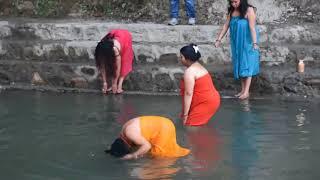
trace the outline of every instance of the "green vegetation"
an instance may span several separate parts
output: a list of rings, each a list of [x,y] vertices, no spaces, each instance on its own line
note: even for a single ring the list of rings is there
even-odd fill
[[[166,15],[168,11],[169,3],[161,1],[153,0],[82,0],[22,0],[2,1],[0,0],[0,16],[7,17],[13,16],[28,17],[40,17],[49,18],[66,17],[70,15],[74,17],[101,17],[110,19],[135,21],[138,20],[148,20],[153,19],[156,21],[161,21],[166,19],[168,17]]]
[[[57,16],[60,8],[59,9],[60,0],[36,0],[35,3],[35,13],[37,16],[46,17],[53,16]]]

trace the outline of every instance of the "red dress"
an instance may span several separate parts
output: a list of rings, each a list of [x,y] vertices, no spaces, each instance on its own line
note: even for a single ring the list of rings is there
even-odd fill
[[[188,116],[186,123],[186,125],[194,126],[198,126],[206,124],[215,113],[218,109],[220,105],[220,96],[218,92],[215,88],[213,84],[212,79],[209,73],[197,79],[196,79],[194,87],[193,95],[191,104]],[[181,92],[180,90],[180,94],[182,97],[182,112],[184,115],[184,108],[183,110],[184,102],[184,97],[185,87],[184,82],[185,81],[181,80],[180,86]]]
[[[119,42],[121,47],[120,51],[121,61],[121,65],[120,76],[124,77],[129,74],[128,73],[132,71],[132,67],[134,56],[132,45],[132,37],[129,31],[128,30],[118,29],[113,29],[115,30],[111,30],[109,33],[113,38]]]

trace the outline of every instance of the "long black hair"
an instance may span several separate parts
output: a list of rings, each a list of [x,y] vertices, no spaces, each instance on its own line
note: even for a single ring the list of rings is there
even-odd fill
[[[104,67],[107,78],[109,76],[114,76],[115,72],[115,59],[114,46],[113,38],[114,38],[111,34],[107,34],[97,45],[95,49],[95,53],[94,53],[96,65],[99,69],[99,70]]]
[[[195,62],[197,61],[201,58],[201,54],[200,53],[197,45],[195,44],[190,44],[186,46],[185,46],[180,49],[180,53],[187,59],[193,61],[191,62]]]
[[[249,7],[253,7],[256,11],[256,8],[250,4],[249,4],[247,0],[240,0],[239,10],[240,12],[240,18],[243,18],[241,19],[245,18],[245,16]],[[231,16],[233,11],[236,9],[232,6],[231,0],[227,0],[229,1],[228,14],[229,15]]]
[[[105,153],[110,154],[113,156],[121,158],[121,157],[125,156],[125,155],[130,153],[130,147],[121,139],[123,138],[117,138],[112,144],[110,149],[105,150]]]

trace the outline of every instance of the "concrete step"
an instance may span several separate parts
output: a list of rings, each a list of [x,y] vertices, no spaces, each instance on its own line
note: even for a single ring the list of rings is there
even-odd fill
[[[90,63],[94,62],[94,52],[97,42],[95,41],[40,41],[4,40],[0,42],[0,60],[5,60],[12,59],[25,61],[26,60],[32,60],[52,62],[78,62]],[[178,59],[179,51],[184,44],[166,44],[162,43],[148,44],[137,43],[133,45],[136,58],[136,62],[140,64],[148,64],[157,63],[170,65],[179,63]],[[203,44],[199,46],[203,62],[207,63],[226,62],[231,61],[229,56],[230,52],[228,45],[221,48],[216,48],[212,45]]]
[[[27,60],[35,60],[55,62],[91,62],[93,59],[93,54],[96,44],[110,29],[117,28],[121,28],[128,29],[132,32],[137,63],[150,63],[163,62],[164,58],[169,59],[163,63],[176,63],[180,48],[189,43],[193,42],[199,45],[202,56],[202,61],[207,64],[213,63],[230,62],[230,53],[229,38],[226,39],[221,48],[213,48],[213,42],[220,27],[218,26],[188,26],[184,25],[171,27],[164,25],[147,23],[135,24],[123,24],[98,21],[69,20],[67,21],[47,21],[41,22],[34,20],[27,21],[0,21],[0,60],[14,59]],[[259,26],[261,38],[261,61],[265,61],[270,63],[270,65],[285,63],[287,61],[294,61],[298,58],[313,61],[320,59],[320,47],[320,27],[310,24],[303,25],[283,25],[279,26],[269,25],[265,25]],[[295,47],[299,45],[302,47]]]
[[[101,21],[71,20],[48,20],[41,22],[35,18],[30,20],[20,21],[10,20],[12,21],[0,21],[0,39],[40,39],[44,40],[95,41],[99,41],[109,30],[117,28],[128,29],[132,34],[134,42],[149,43],[159,43],[163,42],[174,43],[180,43],[184,44],[192,42],[200,44],[212,43],[216,37],[222,26],[199,25],[195,26],[180,25],[178,26],[169,26],[161,24],[145,23],[129,24],[125,24]],[[261,38],[261,42],[264,46],[268,43],[275,44],[279,43],[286,44],[298,43],[315,44],[320,45],[320,27],[316,24],[309,24],[296,25],[289,24],[283,25],[274,25],[270,24],[266,25],[258,25]]]
[[[52,62],[89,63],[94,63],[94,52],[97,42],[95,41],[66,41],[38,40],[34,41],[22,40],[2,40],[0,43],[0,61],[12,59],[25,61],[32,60]],[[308,61],[315,61],[320,63],[320,46],[315,46],[293,45],[289,46],[275,45],[267,47],[261,47],[260,51],[261,53],[261,62],[267,62],[271,65],[284,63],[288,61],[294,61],[298,58]],[[133,46],[136,58],[135,61],[139,64],[148,64],[157,63],[170,65],[179,63],[178,57],[180,48],[184,46],[184,44],[146,43],[135,43]],[[199,46],[202,57],[201,59],[204,64],[218,64],[231,61],[230,52],[230,46],[225,44],[220,48],[216,48],[211,44],[200,44]]]
[[[187,44],[191,42],[202,44],[213,43],[222,26],[199,25],[193,26],[185,25],[171,26],[160,24],[146,23],[126,24],[98,21],[64,21],[30,22],[26,21],[22,22],[8,21],[0,21],[0,38],[7,39],[27,39],[58,40],[81,41],[98,41],[103,37],[112,29],[128,29],[132,34],[133,42],[150,43],[161,43],[165,42],[170,43],[174,43]],[[264,43],[267,41],[267,26],[261,25],[259,27],[261,38],[261,42]]]

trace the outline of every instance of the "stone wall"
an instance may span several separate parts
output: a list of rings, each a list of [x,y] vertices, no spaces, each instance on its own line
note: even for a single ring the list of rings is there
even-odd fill
[[[67,20],[13,19],[0,22],[0,84],[4,87],[29,87],[38,89],[45,88],[67,89],[72,88],[83,90],[100,90],[99,76],[94,64],[93,52],[97,42],[105,35],[108,30],[115,28],[124,28],[130,30],[133,36],[135,56],[134,70],[129,76],[124,84],[126,90],[135,91],[160,92],[178,92],[179,80],[183,73],[183,69],[178,60],[179,49],[188,43],[193,42],[199,45],[202,56],[202,62],[209,70],[213,76],[217,87],[221,92],[235,91],[240,85],[234,82],[231,68],[229,38],[225,39],[221,48],[214,48],[213,43],[220,26],[213,25],[191,26],[182,25],[173,27],[159,24],[143,23],[128,24],[114,23],[98,20]],[[253,81],[252,91],[258,93],[272,93],[293,94],[316,96],[320,95],[320,27],[316,23],[292,24],[266,24],[259,26],[261,38],[261,75]],[[299,58],[306,61],[306,71],[303,75],[296,72],[296,63]]]
[[[169,17],[169,0],[163,0],[70,0],[66,1],[58,0],[0,0],[0,65],[0,89],[8,87],[12,88],[57,89],[65,90],[69,88],[78,90],[93,91],[100,89],[100,85],[98,73],[94,65],[93,51],[97,42],[109,30],[113,28],[125,28],[132,31],[136,58],[133,71],[124,83],[125,89],[133,91],[162,92],[177,92],[179,81],[183,71],[177,57],[180,47],[192,42],[198,44],[203,57],[202,62],[214,76],[215,83],[220,91],[234,91],[240,87],[233,79],[230,58],[229,36],[225,39],[221,48],[213,48],[213,41],[225,19],[226,9],[228,5],[228,0],[197,0],[197,26],[188,26],[182,25],[171,27],[165,25]],[[257,7],[257,19],[259,26],[261,38],[261,74],[253,81],[252,92],[294,94],[316,96],[320,94],[320,26],[320,0],[248,0],[251,4]],[[307,71],[303,74],[298,74],[295,69],[298,59],[305,60]],[[181,1],[180,15],[182,24],[186,23],[183,1]]]

